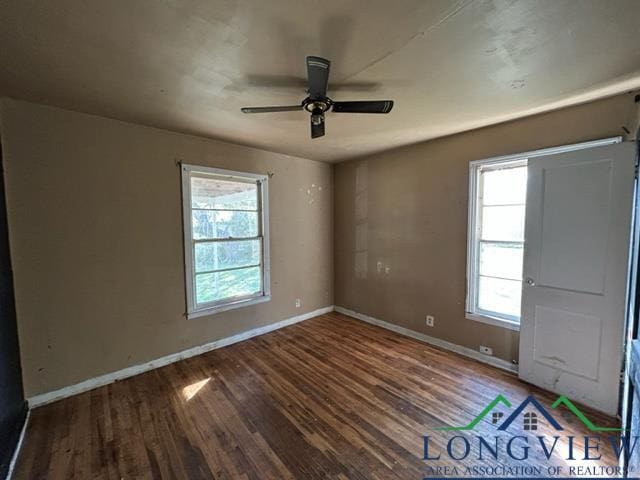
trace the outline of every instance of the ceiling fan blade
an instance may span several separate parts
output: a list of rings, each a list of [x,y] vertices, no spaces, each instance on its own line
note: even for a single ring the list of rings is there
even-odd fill
[[[335,102],[333,104],[332,111],[338,113],[365,113],[384,114],[388,113],[392,110],[394,103],[392,100],[385,100],[381,101],[357,101]]]
[[[241,108],[242,112],[247,114],[258,113],[268,113],[281,112],[298,111],[303,109],[302,105],[296,105],[294,106],[278,106],[256,107],[245,107]]]
[[[309,95],[313,98],[321,98],[326,97],[328,80],[330,67],[330,61],[327,60],[320,57],[310,56],[306,57],[309,91]]]
[[[324,136],[325,134],[325,126],[324,115],[318,117],[322,120],[318,122],[314,122],[314,119],[312,115],[311,122],[311,137],[312,139]]]

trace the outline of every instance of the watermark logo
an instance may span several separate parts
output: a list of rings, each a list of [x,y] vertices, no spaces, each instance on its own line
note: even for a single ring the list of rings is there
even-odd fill
[[[568,398],[562,394],[553,402],[548,410],[532,394],[515,407],[505,395],[500,394],[466,425],[434,428],[438,432],[436,441],[429,435],[423,436],[424,460],[427,464],[428,476],[475,477],[533,476],[542,477],[552,477],[568,475],[575,477],[616,476],[622,473],[618,462],[623,456],[628,460],[634,453],[638,437],[627,437],[621,428],[597,425]],[[562,422],[557,420],[557,410],[566,408],[589,432],[584,436],[569,435]],[[487,435],[487,424],[495,429],[495,435]],[[542,424],[547,426],[544,431],[552,431],[551,435],[540,434]],[[442,468],[436,464],[446,461]],[[605,465],[605,458],[611,465]],[[490,467],[493,460],[496,466]]]
[[[498,430],[505,431],[527,407],[532,407],[536,409],[538,413],[529,411],[523,415],[523,429],[527,431],[532,430],[537,430],[537,425],[538,415],[542,415],[547,421],[552,426],[557,430],[563,430],[563,428],[531,394],[513,411],[513,413],[499,425]],[[607,427],[599,427],[593,424],[582,411],[565,396],[561,394],[551,406],[552,409],[556,409],[562,405],[572,412],[590,431],[601,432],[618,432],[623,430],[619,428]],[[459,431],[472,430],[490,413],[501,404],[509,408],[513,406],[506,397],[501,394],[485,407],[486,408],[466,426],[437,428],[434,430],[451,431]],[[492,424],[497,424],[499,419],[503,416],[502,412],[493,412]]]

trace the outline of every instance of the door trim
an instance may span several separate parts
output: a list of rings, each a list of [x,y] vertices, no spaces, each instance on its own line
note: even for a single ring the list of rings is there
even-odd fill
[[[480,164],[489,165],[494,162],[496,163],[527,158],[531,158],[574,151],[615,144],[622,143],[624,137],[620,136],[612,137],[573,144],[551,147],[529,151],[506,155],[474,160],[470,162],[470,165]]]

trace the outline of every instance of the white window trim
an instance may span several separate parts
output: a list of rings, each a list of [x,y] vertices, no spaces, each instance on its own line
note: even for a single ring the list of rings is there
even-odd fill
[[[233,309],[266,302],[271,299],[270,282],[269,239],[268,175],[248,173],[194,165],[181,164],[182,186],[183,218],[185,277],[186,288],[187,318],[192,319]],[[257,294],[229,299],[219,302],[212,302],[198,307],[195,300],[193,247],[192,230],[191,194],[191,173],[220,176],[242,181],[256,181],[259,185],[259,196],[262,243],[262,259],[263,291]]]
[[[520,323],[509,319],[497,316],[488,312],[483,312],[476,309],[477,281],[478,259],[477,244],[476,239],[478,234],[477,230],[478,204],[477,200],[478,184],[478,170],[483,166],[490,166],[495,164],[524,163],[529,159],[541,156],[556,154],[614,144],[622,142],[622,136],[617,136],[604,139],[548,148],[472,161],[469,164],[469,198],[467,244],[467,273],[466,318],[472,320],[517,331],[520,331]]]
[[[467,259],[467,283],[466,318],[477,321],[514,330],[519,330],[519,320],[513,317],[489,311],[484,311],[477,306],[477,302],[479,271],[479,246],[480,226],[478,222],[480,205],[478,201],[480,170],[488,167],[515,168],[527,165],[527,158],[517,157],[518,158],[497,161],[492,159],[470,162],[469,177],[469,203]]]

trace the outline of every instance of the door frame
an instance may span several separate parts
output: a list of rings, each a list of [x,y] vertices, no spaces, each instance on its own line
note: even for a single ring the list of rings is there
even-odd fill
[[[621,369],[619,413],[626,440],[630,440],[631,433],[630,429],[632,414],[631,406],[636,389],[630,379],[631,355],[631,342],[638,338],[640,311],[640,283],[637,278],[640,270],[640,186],[638,177],[640,165],[640,126],[636,133],[636,148],[633,213],[632,224],[632,236],[630,244],[630,259],[627,298],[627,311],[625,328],[623,364]],[[627,466],[627,460],[623,454],[620,458],[620,465],[624,472],[624,477],[628,477]]]

